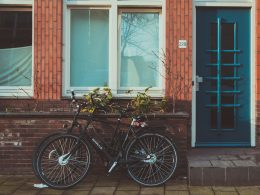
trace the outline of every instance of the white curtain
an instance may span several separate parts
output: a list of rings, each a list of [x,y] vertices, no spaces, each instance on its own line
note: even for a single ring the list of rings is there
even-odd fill
[[[1,49],[0,50],[0,86],[31,86],[32,78],[32,46],[27,46],[25,47]]]

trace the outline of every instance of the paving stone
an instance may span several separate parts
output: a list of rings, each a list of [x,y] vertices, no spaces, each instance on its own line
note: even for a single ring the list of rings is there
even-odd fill
[[[186,185],[187,187],[187,179],[188,179],[185,175],[185,179],[181,178],[173,178],[169,180],[165,183],[165,186],[182,185]]]
[[[17,178],[12,177],[10,178],[1,184],[1,185],[12,186],[10,185],[18,186],[23,184],[26,183],[27,179],[23,179],[19,177]]]
[[[18,186],[9,186],[1,185],[0,188],[0,194],[9,194],[15,191],[20,187]]]
[[[140,191],[140,195],[164,195],[164,187],[142,187]]]
[[[165,195],[189,195],[189,191],[165,191]]]
[[[90,194],[91,195],[113,195],[114,191],[115,191],[116,187],[94,187]]]
[[[184,191],[188,190],[188,187],[186,183],[186,185],[180,184],[182,185],[176,185],[178,184],[174,185],[166,185],[166,190],[169,191],[167,190],[172,191],[170,190],[179,191]]]
[[[21,185],[19,189],[22,190],[36,190],[39,188],[35,188],[33,185],[33,183],[27,183],[29,182],[26,183],[22,185]]]
[[[20,190],[20,189],[16,191],[11,195],[35,195],[39,192],[36,190]]]
[[[190,187],[190,195],[214,195],[214,190],[213,192],[212,188],[208,187]]]
[[[8,177],[0,177],[0,185],[6,181],[7,179],[8,181]]]
[[[64,190],[57,190],[49,188],[45,188],[41,190],[39,194],[44,195],[59,195],[63,194]]]
[[[225,168],[211,167],[213,168],[203,168],[203,185],[208,186],[214,186],[225,185]]]
[[[235,166],[240,167],[252,167],[257,166],[256,163],[251,160],[233,160],[233,164],[234,162]]]
[[[188,165],[190,167],[212,167],[212,166],[209,160],[203,160],[197,161],[199,160],[195,161],[190,161]]]
[[[235,166],[232,161],[228,160],[227,161],[219,160],[211,160],[211,162],[213,166],[214,167],[225,168],[230,167],[234,167]]]
[[[106,180],[108,179],[104,180],[98,180],[95,185],[95,186],[104,187],[116,187],[119,183],[119,181],[111,179],[112,180]]]
[[[61,195],[88,195],[89,193],[89,191],[82,191],[76,190],[78,191],[71,190],[67,190]]]
[[[91,190],[95,184],[93,183],[84,183],[86,184],[80,183],[82,184],[79,184],[71,188],[71,189],[76,191],[79,190],[79,191],[86,190]]]
[[[250,187],[238,187],[236,188],[239,193],[239,195],[259,195],[260,193],[260,189],[257,187],[253,187],[254,186]]]
[[[140,185],[136,184],[138,183],[130,182],[120,182],[120,184],[119,184],[117,189],[120,190],[125,190],[136,191],[140,190]]]
[[[139,191],[117,191],[116,190],[115,195],[138,195],[139,193]]]
[[[231,187],[217,186],[213,186],[212,189],[216,192],[231,192],[236,191],[235,187]]]
[[[214,195],[238,195],[238,193],[236,192],[226,192],[218,191],[214,193],[216,194]]]

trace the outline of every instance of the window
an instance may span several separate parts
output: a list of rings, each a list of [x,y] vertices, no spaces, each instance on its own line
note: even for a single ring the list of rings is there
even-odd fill
[[[0,8],[0,71],[0,92],[1,96],[25,96],[32,95],[32,11],[31,7],[19,6],[10,6],[6,5],[1,7]]]
[[[120,31],[121,35],[120,52],[120,57],[121,61],[120,65],[121,69],[120,76],[120,87],[145,87],[149,86],[158,87],[159,85],[158,79],[159,76],[157,70],[158,70],[159,62],[158,56],[159,50],[159,13],[153,12],[142,12],[122,11],[121,15],[121,24]]]
[[[64,23],[64,43],[63,96],[70,95],[70,89],[76,90],[78,94],[83,94],[97,87],[109,86],[116,97],[127,96],[124,92],[130,89],[136,92],[151,86],[151,95],[159,97],[164,95],[163,67],[160,61],[160,51],[164,51],[164,36],[160,36],[164,33],[163,15],[164,5],[161,0],[155,0],[151,1],[143,0],[138,2],[126,0],[113,0],[104,2],[97,0],[83,0],[79,1],[73,0],[64,1],[65,8]]]

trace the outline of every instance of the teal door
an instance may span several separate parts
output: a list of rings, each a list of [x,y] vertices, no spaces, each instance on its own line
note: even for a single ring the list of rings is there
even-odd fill
[[[246,8],[197,8],[196,31],[196,98],[196,147],[219,146],[250,146],[250,10]]]

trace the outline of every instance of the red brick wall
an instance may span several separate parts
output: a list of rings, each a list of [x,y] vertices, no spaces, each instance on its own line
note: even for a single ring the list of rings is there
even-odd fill
[[[32,175],[32,155],[35,148],[43,137],[45,137],[48,133],[55,132],[65,123],[69,124],[71,120],[70,119],[58,118],[52,115],[47,117],[29,117],[28,119],[16,117],[0,118],[0,175]],[[178,165],[176,174],[180,175],[185,175],[187,166],[186,154],[187,152],[187,131],[188,125],[186,117],[182,118],[176,119],[166,118],[168,119],[162,119],[160,127],[165,126],[167,127],[168,132],[170,132],[174,138],[178,151]],[[107,127],[98,128],[97,132],[102,139],[108,140],[112,135],[113,129],[106,126]],[[94,163],[95,161],[95,170],[104,171],[100,158],[95,155]],[[129,124],[129,120],[127,120],[127,124]],[[116,121],[116,118],[111,120]]]
[[[38,99],[51,99],[53,100],[61,98],[62,68],[62,0],[35,0],[34,9],[34,97]]]
[[[166,92],[167,96],[172,96],[173,90],[178,88],[178,86],[181,86],[181,89],[185,89],[186,92],[178,93],[178,99],[183,100],[191,100],[191,92],[192,70],[192,0],[166,0],[166,49],[167,61],[168,63],[166,69],[171,72],[166,81]],[[186,49],[182,49],[178,48],[179,40],[187,40],[188,45]]]

